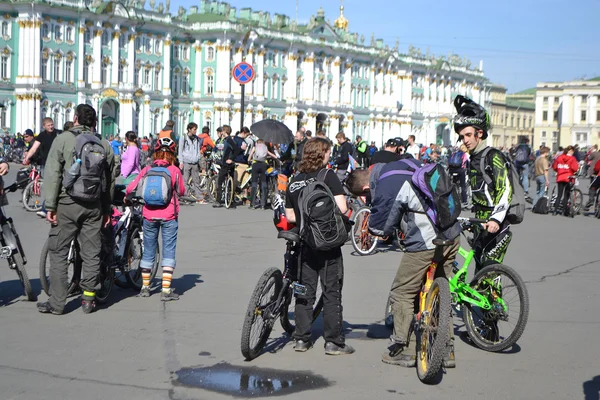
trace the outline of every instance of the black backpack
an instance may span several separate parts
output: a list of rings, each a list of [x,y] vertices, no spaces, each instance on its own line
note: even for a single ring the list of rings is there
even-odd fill
[[[549,201],[546,193],[545,192],[544,196],[540,197],[534,205],[532,209],[532,212],[538,214],[544,214],[544,215],[549,213]]]
[[[347,218],[340,213],[334,197],[329,188],[324,182],[325,177],[328,171],[326,168],[318,172],[317,179],[311,182],[300,191],[298,202],[301,217],[300,234],[304,242],[312,249],[321,251],[325,251],[341,247],[347,240],[350,226]]]
[[[81,131],[80,133],[72,132],[76,137],[73,152],[73,163],[69,170],[65,171],[63,178],[63,185],[68,193],[72,198],[87,202],[93,202],[101,199],[102,193],[106,192],[107,188],[107,179],[108,163],[106,157],[106,152],[101,140],[93,133],[89,131]]]

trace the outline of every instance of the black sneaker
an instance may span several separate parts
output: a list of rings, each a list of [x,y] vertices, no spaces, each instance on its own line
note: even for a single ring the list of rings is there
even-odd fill
[[[96,309],[96,305],[94,301],[92,300],[82,300],[82,310],[85,314],[89,314],[95,311]]]
[[[586,211],[586,212],[590,210],[590,209],[593,205],[593,203],[586,203],[584,206],[584,211]]]
[[[312,347],[312,343],[310,341],[296,340],[294,347],[294,350],[297,352],[305,352],[311,348]]]
[[[36,304],[39,312],[42,313],[50,313],[56,315],[61,315],[64,313],[61,311],[55,310],[50,304],[49,302],[40,303],[42,302]]]
[[[174,289],[169,289],[169,291],[167,292],[163,291],[161,294],[161,301],[175,301],[179,299],[179,295],[172,290]]]
[[[143,286],[140,292],[137,297],[150,297],[151,295],[150,288],[146,286]]]
[[[347,344],[342,345],[344,346],[339,346],[332,342],[327,342],[325,345],[325,353],[328,355],[347,355],[351,354],[355,352],[355,349],[349,345]]]
[[[401,366],[411,368],[416,366],[416,354],[407,349],[405,345],[398,343],[393,343],[382,356],[382,362],[388,364]]]
[[[456,363],[454,349],[454,344],[452,343],[447,346],[448,352],[444,357],[443,360],[443,367],[446,368],[456,368]]]
[[[222,208],[225,206],[222,203],[216,202],[211,206],[214,208]]]

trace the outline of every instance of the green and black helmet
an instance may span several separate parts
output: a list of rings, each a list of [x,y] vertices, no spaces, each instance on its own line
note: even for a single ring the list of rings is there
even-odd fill
[[[464,128],[470,126],[474,127],[483,131],[484,133],[482,138],[486,139],[488,135],[488,131],[491,127],[489,115],[484,108],[467,97],[458,94],[454,101],[454,105],[458,114],[454,118],[454,129],[457,134]]]

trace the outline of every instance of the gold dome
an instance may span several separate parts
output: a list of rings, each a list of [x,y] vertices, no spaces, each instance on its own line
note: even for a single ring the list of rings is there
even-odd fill
[[[344,10],[344,5],[340,6],[340,16],[335,20],[334,25],[335,27],[339,29],[346,30],[347,32],[348,26],[348,21],[344,16],[343,12]]]

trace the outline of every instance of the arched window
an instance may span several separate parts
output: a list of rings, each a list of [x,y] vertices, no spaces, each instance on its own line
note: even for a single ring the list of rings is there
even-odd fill
[[[47,23],[43,23],[41,29],[41,34],[42,38],[49,39],[50,31],[49,25]]]
[[[151,81],[151,69],[150,65],[146,65],[145,69],[144,67],[144,71],[143,84],[145,85],[149,85]]]
[[[134,86],[138,88],[139,84],[141,65],[140,64],[136,64],[135,66],[134,73]]]
[[[162,41],[160,39],[156,39],[154,45],[154,49],[155,47],[154,53],[157,54],[157,55],[162,53],[161,48]]]
[[[58,108],[55,108],[53,111],[53,119],[56,124],[59,125],[59,122],[60,112]]]
[[[180,79],[180,71],[177,67],[174,71],[173,69],[172,82],[172,93],[175,94],[180,92],[180,85],[179,87]]]
[[[206,60],[208,61],[212,61],[214,60],[215,52],[214,47],[208,47],[207,52]]]
[[[62,81],[61,70],[61,58],[60,54],[55,54],[54,59],[54,74],[53,78],[55,83],[58,83]]]
[[[74,40],[73,33],[73,27],[70,26],[66,28],[66,41],[71,42],[75,41]]]
[[[118,68],[118,82],[126,83],[125,64],[123,58],[119,63]]]
[[[206,94],[211,96],[214,92],[214,75],[212,69],[210,69],[206,71]]]
[[[125,48],[126,44],[126,40],[127,36],[123,33],[121,33],[119,37],[119,47],[121,48]]]
[[[206,118],[205,123],[205,127],[206,125],[209,129],[209,132],[212,132],[212,120],[209,116],[209,118]]]
[[[154,90],[156,91],[160,90],[160,78],[161,66],[162,65],[158,64],[155,66],[154,81]]]
[[[48,73],[48,58],[43,56],[41,66],[41,73],[42,81],[47,82],[49,78]]]
[[[1,31],[2,37],[7,38],[11,37],[10,36],[10,26],[8,21],[4,21],[2,22]]]
[[[181,84],[182,88],[182,92],[185,96],[186,95],[189,93],[189,77],[190,71],[187,69],[183,71]]]
[[[61,25],[57,24],[54,27],[54,39],[57,41],[62,41],[62,29]]]
[[[181,59],[181,46],[179,45],[174,45],[173,48],[173,57],[176,61],[177,60]]]
[[[103,61],[102,63],[101,70],[101,83],[104,85],[106,85],[110,83],[109,80],[109,75],[110,65],[107,61]]]
[[[0,78],[3,79],[7,79],[10,77],[9,74],[9,55],[5,54],[3,54],[0,61]]]
[[[153,119],[153,132],[158,132],[160,128],[159,128],[158,124],[159,114],[158,109],[157,109],[154,114]]]
[[[5,128],[7,125],[7,110],[6,106],[2,108],[0,108],[0,128]]]
[[[277,77],[273,77],[271,80],[271,98],[275,100],[278,98],[277,88],[278,86],[278,81]]]
[[[83,80],[85,84],[89,84],[90,76],[91,75],[90,70],[91,65],[90,61],[86,60],[84,60],[83,76]]]
[[[87,44],[91,45],[92,41],[92,35],[91,30],[90,28],[86,28],[84,32],[84,43]]]
[[[65,122],[71,121],[71,111],[73,110],[69,109],[66,109],[65,112]]]

